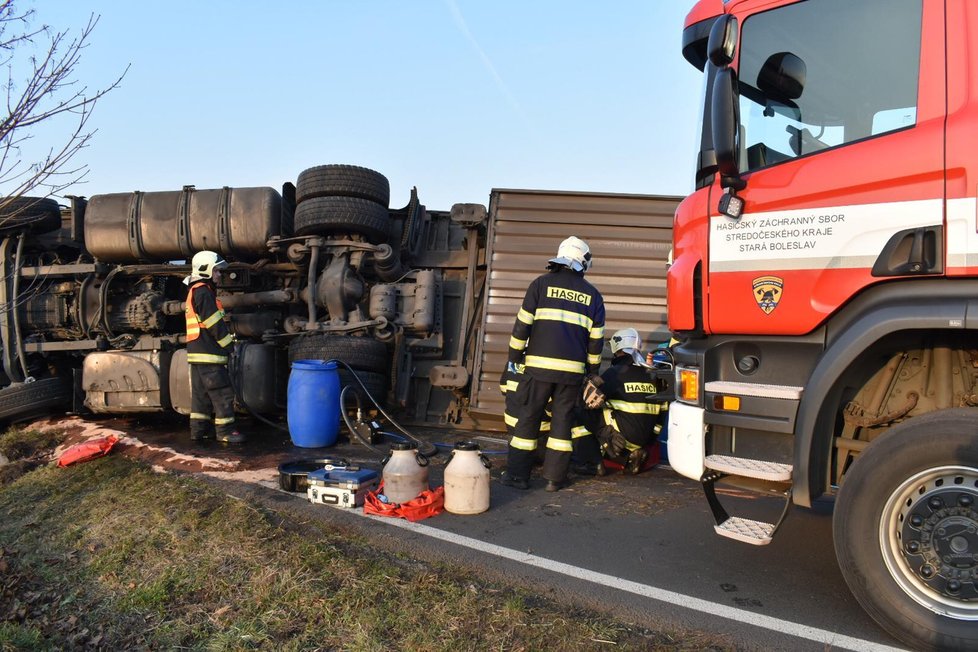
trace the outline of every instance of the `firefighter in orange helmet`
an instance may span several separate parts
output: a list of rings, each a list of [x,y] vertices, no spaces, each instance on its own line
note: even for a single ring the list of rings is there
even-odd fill
[[[215,291],[221,269],[227,267],[227,262],[217,253],[210,251],[200,251],[192,257],[191,274],[184,281],[189,287],[185,307],[187,342],[187,360],[190,365],[191,387],[191,440],[198,441],[213,438],[225,443],[242,443],[246,438],[235,428],[234,395],[227,366],[233,342],[233,336],[224,320],[224,311]]]

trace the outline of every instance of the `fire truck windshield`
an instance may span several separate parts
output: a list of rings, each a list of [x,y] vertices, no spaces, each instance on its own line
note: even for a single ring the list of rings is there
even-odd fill
[[[875,136],[910,127],[916,124],[922,0],[806,0],[739,17],[742,25],[737,56],[740,125],[738,168],[744,173]],[[705,73],[697,188],[712,182],[712,139],[710,135],[710,106],[713,67],[708,63],[704,67]]]

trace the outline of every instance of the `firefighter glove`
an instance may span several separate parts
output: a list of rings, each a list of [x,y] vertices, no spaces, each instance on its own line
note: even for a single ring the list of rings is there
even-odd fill
[[[594,375],[590,375],[585,378],[583,389],[583,399],[585,406],[589,409],[596,409],[602,407],[605,402],[605,395],[601,387],[603,381],[600,376]]]
[[[612,458],[620,457],[627,453],[627,441],[619,432],[615,431],[612,435],[611,439],[604,445],[605,452],[607,457]]]

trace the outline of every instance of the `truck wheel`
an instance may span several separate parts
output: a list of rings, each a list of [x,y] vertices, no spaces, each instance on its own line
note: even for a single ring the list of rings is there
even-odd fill
[[[7,234],[26,227],[35,233],[46,233],[59,229],[62,223],[60,209],[56,200],[48,198],[29,197],[0,198],[0,233]]]
[[[385,373],[390,365],[386,344],[372,338],[352,336],[317,334],[298,336],[292,340],[289,349],[289,362],[297,360],[341,360],[357,371],[364,371]]]
[[[356,371],[357,376],[363,385],[373,398],[383,407],[386,401],[387,379],[385,374],[362,371]],[[356,381],[348,370],[342,369],[339,372],[341,389],[347,386],[352,386],[351,391],[356,391],[361,394],[364,409],[369,410],[373,405],[370,400],[363,396],[361,384]],[[348,399],[352,408],[353,399],[352,397]]]
[[[300,203],[308,199],[329,196],[342,196],[366,199],[388,207],[390,199],[390,188],[388,179],[376,171],[361,167],[349,165],[325,165],[307,169],[300,173],[296,186],[296,202]]]
[[[347,231],[361,234],[374,244],[384,243],[388,238],[389,226],[389,213],[386,207],[376,202],[360,198],[342,197],[321,197],[302,201],[295,210],[294,227],[296,235],[320,235],[335,232],[343,232]]]
[[[833,518],[835,551],[846,582],[861,605],[885,629],[916,649],[978,649],[978,428],[978,410],[965,408],[936,411],[902,423],[872,443],[855,461],[839,493]]]
[[[71,408],[73,394],[70,381],[59,377],[42,378],[29,383],[16,382],[0,390],[0,424],[13,424],[62,413]]]

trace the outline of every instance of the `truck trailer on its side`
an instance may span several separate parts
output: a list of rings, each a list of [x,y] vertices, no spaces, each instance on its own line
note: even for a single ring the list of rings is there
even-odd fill
[[[107,194],[72,199],[70,207],[61,207],[53,200],[22,197],[0,201],[0,419],[1,424],[68,411],[104,414],[172,411],[189,415],[190,398],[183,315],[189,260],[197,250],[214,250],[231,262],[218,290],[236,340],[229,367],[241,407],[260,415],[282,415],[291,360],[337,358],[350,365],[372,395],[404,423],[445,424],[463,428],[504,429],[498,379],[505,362],[509,332],[528,280],[542,272],[560,241],[571,232],[589,239],[598,261],[593,276],[606,293],[610,324],[633,325],[666,339],[665,266],[677,197],[507,189],[492,190],[488,206],[458,203],[449,211],[428,210],[413,189],[405,207],[391,210],[389,180],[376,171],[352,165],[326,165],[309,168],[281,187],[197,189]],[[343,368],[340,382],[359,387]],[[636,289],[634,277],[650,279]]]

